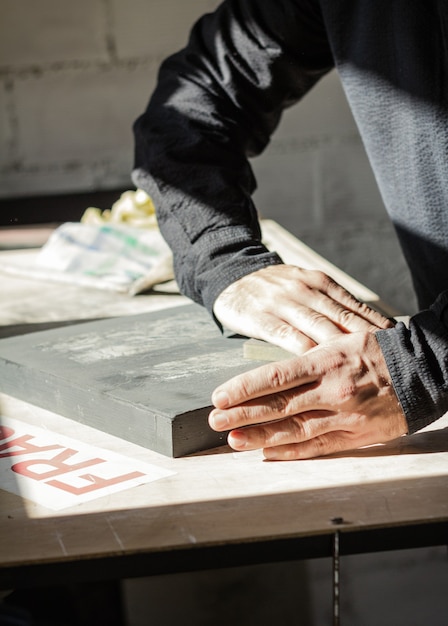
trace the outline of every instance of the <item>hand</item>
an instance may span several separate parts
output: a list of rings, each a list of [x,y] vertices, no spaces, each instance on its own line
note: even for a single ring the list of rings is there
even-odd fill
[[[305,459],[391,440],[408,432],[406,420],[396,397],[382,353],[374,333],[370,332],[360,332],[346,335],[312,349],[302,356],[262,366],[238,376],[217,388],[211,397],[215,408],[209,416],[210,427],[219,431],[229,431],[228,444],[236,450],[250,450],[263,448],[266,459],[279,460]]]
[[[214,314],[224,326],[243,335],[268,341],[296,354],[301,354],[317,344],[334,338],[345,333],[392,327],[392,322],[356,299],[343,288],[322,272],[311,270],[305,270],[289,265],[272,265],[245,276],[226,288],[217,299],[214,306]]]

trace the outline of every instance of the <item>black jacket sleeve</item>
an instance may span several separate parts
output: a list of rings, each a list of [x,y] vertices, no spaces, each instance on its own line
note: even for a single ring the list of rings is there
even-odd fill
[[[134,123],[135,145],[135,166],[133,177],[134,183],[149,193],[155,202],[160,229],[173,251],[176,277],[181,291],[211,311],[216,298],[223,289],[242,276],[268,265],[282,263],[280,257],[262,246],[256,209],[251,199],[256,184],[248,159],[262,152],[279,122],[283,110],[300,99],[333,64],[318,5],[310,0],[278,0],[274,2],[255,0],[226,0],[214,13],[206,15],[193,27],[187,47],[164,62],[160,69],[157,86],[146,110]]]
[[[411,318],[408,329],[401,321],[394,329],[378,331],[376,335],[383,353],[393,382],[394,388],[408,423],[409,433],[413,433],[441,417],[448,409],[448,291],[441,294],[434,304]]]

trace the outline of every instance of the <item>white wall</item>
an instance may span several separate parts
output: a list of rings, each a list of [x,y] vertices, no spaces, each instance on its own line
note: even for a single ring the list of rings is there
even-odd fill
[[[217,5],[217,1],[203,0],[75,0],[0,0],[0,191],[0,197],[131,187],[130,175],[133,149],[131,127],[133,121],[142,111],[151,93],[160,59],[185,44],[190,24],[201,14]]]

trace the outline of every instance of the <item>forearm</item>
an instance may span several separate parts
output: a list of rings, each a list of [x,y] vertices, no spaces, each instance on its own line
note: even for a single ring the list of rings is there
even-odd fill
[[[417,431],[442,416],[448,409],[448,291],[445,291],[429,309],[421,312],[410,319],[409,329],[401,322],[393,329],[377,332],[377,336],[391,376],[395,390],[407,420],[410,434]]]
[[[227,286],[244,275],[271,264],[279,264],[281,260],[262,245],[257,213],[250,196],[256,185],[248,159],[264,149],[279,121],[283,109],[299,99],[332,65],[327,44],[323,45],[313,2],[302,2],[300,19],[294,14],[301,3],[279,0],[274,12],[269,4],[247,0],[224,3],[215,14],[204,17],[193,29],[187,48],[170,58],[162,65],[156,90],[146,111],[135,123],[136,151],[134,181],[151,195],[156,205],[160,228],[174,252],[176,275],[182,291],[211,310],[215,297]]]

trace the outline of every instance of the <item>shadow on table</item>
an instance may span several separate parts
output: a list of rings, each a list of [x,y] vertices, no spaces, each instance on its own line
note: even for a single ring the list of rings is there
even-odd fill
[[[395,439],[387,443],[374,445],[357,449],[350,450],[316,458],[311,460],[327,460],[331,458],[358,458],[381,457],[402,455],[439,453],[448,452],[448,426],[426,432],[421,432]],[[232,454],[239,454],[227,445],[224,445],[219,447],[194,453],[188,456],[199,456]],[[295,462],[300,463],[300,461],[289,461],[291,464]],[[265,460],[268,463],[277,461],[271,461]]]
[[[439,453],[448,452],[448,427],[444,427],[437,430],[433,430],[425,432],[419,432],[412,435],[404,436],[384,444],[375,445],[339,453],[319,458],[339,458],[343,457],[358,458],[378,457],[402,455]]]

